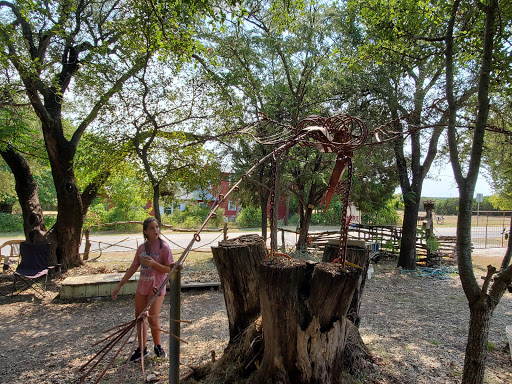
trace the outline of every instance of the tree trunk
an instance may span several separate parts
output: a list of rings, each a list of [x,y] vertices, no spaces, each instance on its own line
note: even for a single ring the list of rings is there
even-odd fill
[[[296,245],[297,249],[300,249],[306,247],[307,243],[307,237],[309,233],[309,227],[311,222],[312,212],[312,208],[310,208],[306,206],[304,206],[304,214],[302,215],[303,219],[300,224],[300,230],[298,240]]]
[[[271,223],[270,230],[270,239],[271,249],[277,252],[277,236],[278,216],[280,196],[281,191],[280,184],[281,167],[279,163],[278,159],[272,159],[272,163],[275,167],[274,180],[272,183],[274,184],[274,197],[273,206],[271,210],[271,214],[270,223]]]
[[[261,313],[265,342],[265,349],[260,368],[252,378],[251,383],[327,384],[339,382],[343,369],[343,359],[348,321],[346,317],[354,291],[360,279],[361,270],[349,272],[332,263],[317,263],[281,258],[271,258],[262,262],[259,274]]]
[[[505,270],[510,264],[512,257],[512,231],[510,231],[511,228],[512,230],[512,214],[511,216],[511,220],[509,225],[509,231],[507,245],[507,249],[501,265],[501,270]]]
[[[218,382],[235,383],[292,383],[297,384],[340,383],[345,375],[343,363],[362,370],[365,360],[371,359],[369,352],[362,341],[358,330],[346,316],[353,302],[352,298],[361,281],[361,269],[348,271],[333,263],[316,263],[277,257],[265,259],[265,249],[261,237],[250,235],[222,242],[212,249],[224,292],[230,331],[230,340],[220,360],[213,365],[209,364],[194,371],[194,380],[206,383]]]
[[[43,217],[43,213],[38,196],[38,189],[37,184],[34,179],[28,164],[21,154],[17,153],[10,148],[4,151],[0,151],[2,157],[9,167],[15,178],[15,187],[19,202],[22,209],[23,223],[24,232],[26,240],[30,242],[41,242],[46,241],[45,237],[47,232]]]
[[[262,192],[260,192],[260,198],[261,220],[261,225],[262,237],[266,243],[267,237],[267,216],[268,198],[268,194],[266,194]]]
[[[161,224],[160,203],[159,205],[160,193],[160,186],[157,184],[153,186],[153,205],[154,213],[155,217],[159,224]]]
[[[81,232],[83,224],[84,215],[80,196],[74,175],[68,175],[62,177],[59,187],[57,187],[58,209],[57,220],[54,227],[55,233],[57,240],[55,260],[51,260],[49,264],[60,264],[63,271],[82,264],[79,251],[81,240]],[[69,172],[60,172],[63,170],[58,170],[56,174],[66,174]]]
[[[488,336],[490,323],[493,311],[489,306],[481,302],[475,305],[470,305],[470,316],[469,327],[462,381],[463,384],[480,384],[484,382],[484,374],[486,365]]]
[[[346,260],[361,267],[361,272],[360,281],[356,286],[349,310],[346,317],[358,328],[360,324],[360,319],[359,312],[363,295],[363,293],[366,281],[368,268],[370,263],[369,252],[366,248],[364,248],[353,246],[348,246],[347,251]],[[331,262],[338,257],[339,245],[327,244],[324,250],[322,261],[325,262]]]
[[[288,195],[286,196],[285,207],[285,212],[284,221],[284,225],[287,226],[288,224],[289,215],[290,195]]]
[[[260,313],[260,307],[257,270],[261,261],[265,259],[266,255],[266,251],[265,244],[262,238],[256,235],[246,235],[233,239],[225,240],[220,242],[218,247],[212,247],[213,256],[220,279],[225,301],[229,324],[230,344],[251,324]]]
[[[398,264],[398,266],[408,270],[412,270],[416,269],[416,246],[417,226],[418,214],[419,200],[415,198],[414,201],[405,202],[404,216],[402,230],[402,234]]]
[[[54,111],[57,116],[50,122],[43,122],[43,128],[45,143],[51,166],[53,179],[57,196],[57,207],[58,211],[56,223],[53,229],[56,242],[52,247],[52,256],[49,261],[50,265],[55,264],[60,264],[63,271],[82,264],[79,251],[81,240],[81,234],[85,212],[80,192],[75,177],[73,164],[76,148],[74,144],[58,134],[63,131],[60,125],[60,106]]]

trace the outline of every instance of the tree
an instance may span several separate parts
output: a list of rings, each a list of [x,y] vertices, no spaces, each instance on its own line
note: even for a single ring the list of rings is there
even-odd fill
[[[0,166],[0,212],[5,213],[11,213],[13,205],[15,201],[16,195],[14,181],[13,177],[11,172],[7,168],[6,164],[5,166]]]
[[[297,7],[295,3],[289,5],[285,12],[273,4],[251,3],[244,23],[234,23],[228,27],[228,34],[220,38],[208,36],[210,43],[220,62],[220,69],[216,74],[218,80],[226,87],[244,95],[246,102],[244,111],[251,116],[256,112],[263,112],[268,117],[293,129],[302,118],[313,114],[328,116],[337,112],[343,107],[343,100],[337,100],[341,107],[337,108],[332,101],[343,74],[332,69],[331,55],[348,53],[345,25],[337,15],[342,14],[337,6],[308,2]],[[295,148],[282,154],[277,164],[278,190],[291,195],[295,193],[300,203],[300,233],[297,246],[301,247],[305,245],[313,209],[319,205],[326,191],[334,160],[330,154],[321,154],[310,148]],[[281,128],[278,132],[253,132],[260,142],[252,146],[241,142],[237,155],[233,155],[233,159],[241,159],[239,169],[243,172],[247,165],[265,156],[273,150],[280,134],[283,141],[286,133]],[[259,202],[262,213],[262,231],[266,233],[266,209],[269,199],[269,187],[272,175],[267,165],[255,173],[249,186],[260,196]],[[278,191],[274,200],[280,200]],[[273,134],[272,140],[264,140]],[[249,156],[248,149],[254,151]]]
[[[155,58],[148,57],[144,70],[127,83],[123,93],[114,98],[119,102],[109,110],[109,114],[103,117],[102,123],[111,127],[111,131],[97,133],[114,145],[123,145],[127,153],[138,165],[142,177],[152,191],[152,200],[156,218],[161,223],[160,198],[163,193],[178,198],[177,193],[202,189],[208,189],[213,182],[219,179],[220,166],[214,157],[214,153],[203,148],[203,144],[218,137],[210,133],[212,127],[219,131],[216,115],[222,113],[215,109],[216,97],[210,86],[194,69],[184,64],[179,71],[170,63],[165,63]]]
[[[510,108],[509,103],[506,97],[499,95],[495,95],[489,112],[489,124],[499,131],[486,131],[484,139],[484,148],[482,161],[489,172],[495,194],[491,197],[491,201],[496,208],[507,210],[512,209],[512,191],[511,187],[512,157],[511,145],[512,137],[510,134],[506,134],[512,126],[512,122],[510,118]]]
[[[21,153],[12,146],[3,151],[2,155],[16,178],[16,184],[24,188],[17,191],[26,227],[25,232],[29,241],[50,241],[53,245],[51,263],[61,263],[64,270],[80,264],[79,248],[83,218],[106,175],[100,176],[82,190],[77,183],[74,165],[75,155],[82,137],[101,109],[107,106],[109,99],[121,89],[124,83],[145,65],[144,55],[139,52],[140,46],[185,52],[191,43],[190,23],[197,13],[205,7],[204,3],[175,8],[173,2],[158,3],[159,17],[137,2],[115,2],[110,1],[92,2],[85,0],[75,2],[66,0],[49,4],[45,2],[1,2],[2,20],[0,27],[1,52],[0,61],[8,73],[14,87],[22,83],[27,101],[39,119],[56,191],[58,204],[57,222],[50,231],[46,231],[37,197],[37,187],[31,175],[30,168]],[[161,21],[173,26],[175,34],[166,36],[165,44],[159,44],[155,37]],[[73,131],[67,136],[63,124],[68,111],[74,120]],[[74,98],[80,101],[80,108],[73,111],[68,109],[68,100]]]
[[[267,207],[269,202],[270,190],[270,184],[269,182],[271,178],[270,167],[261,164],[254,173],[247,178],[247,182],[242,185],[238,194],[239,198],[243,201],[244,206],[253,207],[258,207],[260,212],[260,219],[262,236],[266,241],[267,237]],[[271,148],[262,144],[252,143],[244,137],[240,137],[237,144],[237,147],[230,151],[231,157],[233,164],[234,177],[240,178],[254,163],[268,154]]]
[[[436,107],[438,95],[442,87],[442,45],[434,39],[428,44],[417,36],[438,36],[441,26],[439,18],[442,13],[442,5],[435,3],[428,3],[413,1],[393,1],[384,3],[364,2],[349,2],[349,9],[357,10],[358,19],[362,22],[366,39],[360,50],[363,55],[360,59],[370,62],[369,67],[375,73],[366,78],[371,95],[389,110],[386,117],[390,129],[399,134],[393,145],[396,162],[396,167],[404,202],[404,214],[402,235],[398,265],[407,269],[416,269],[416,238],[418,214],[423,183],[438,152],[439,140],[446,126],[447,114]],[[470,96],[475,90],[469,88],[466,93],[459,96],[459,103]]]
[[[504,261],[498,272],[494,266],[488,266],[488,272],[481,287],[474,273],[471,257],[471,220],[473,204],[473,196],[481,162],[485,130],[488,122],[494,74],[499,73],[500,66],[510,67],[510,60],[503,50],[507,51],[505,42],[511,30],[511,10],[505,6],[505,2],[491,0],[485,3],[478,1],[476,8],[464,2],[454,1],[452,5],[444,39],[446,50],[446,95],[449,114],[448,133],[450,156],[455,179],[459,188],[459,212],[457,224],[457,260],[460,278],[470,309],[470,315],[468,336],[462,381],[463,384],[479,384],[484,382],[484,375],[489,327],[493,312],[505,291],[512,281],[512,267]],[[472,26],[473,41],[479,49],[471,61],[478,79],[477,108],[473,123],[471,152],[467,164],[463,163],[459,150],[457,135],[458,108],[456,98],[458,76],[467,76],[466,72],[457,70],[457,61],[463,53],[460,49],[460,39],[467,31],[456,27],[461,20]],[[512,242],[509,238],[508,248],[512,248]],[[506,24],[500,26],[498,19]]]

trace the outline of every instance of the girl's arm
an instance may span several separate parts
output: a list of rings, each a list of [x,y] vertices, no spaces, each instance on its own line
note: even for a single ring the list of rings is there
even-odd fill
[[[152,267],[161,273],[168,274],[175,264],[176,263],[172,262],[168,265],[159,263],[154,259],[148,256],[144,256],[140,255],[139,258],[140,263],[148,267]],[[167,252],[163,258],[160,258],[165,262],[169,262],[172,258],[171,251],[166,244],[163,252]],[[180,264],[179,268],[181,269],[183,268]]]
[[[146,257],[142,256],[139,258],[141,263],[142,264],[148,267],[152,267],[160,272],[165,274],[169,273],[171,269],[175,264],[176,263],[171,263],[170,265],[166,265],[158,263],[157,261],[149,257]],[[182,268],[180,265],[180,269]]]
[[[137,270],[139,267],[137,264],[133,263],[132,264],[129,268],[125,273],[121,280],[116,286],[112,292],[111,295],[113,300],[115,300],[121,288],[130,278]]]

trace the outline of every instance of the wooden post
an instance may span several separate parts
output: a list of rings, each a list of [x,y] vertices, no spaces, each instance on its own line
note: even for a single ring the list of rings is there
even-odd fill
[[[180,318],[181,284],[181,272],[179,268],[171,275],[170,282],[170,322],[169,331],[172,335],[169,336],[169,384],[179,384],[180,358],[180,341],[173,336],[180,337],[180,325],[181,316]]]
[[[212,247],[213,258],[215,262],[221,283],[225,301],[229,325],[230,343],[260,314],[260,306],[257,271],[260,263],[266,256],[266,250],[264,241],[259,235],[245,235],[237,238],[221,241],[218,247]]]
[[[435,201],[431,200],[426,200],[424,203],[424,207],[426,211],[426,219],[425,234],[426,242],[427,258],[427,262],[431,257],[431,251],[429,241],[428,241],[433,233],[433,217],[432,213],[435,205]]]
[[[228,226],[227,222],[224,223],[223,232],[223,240],[227,240]]]
[[[264,260],[261,264],[259,276],[261,310],[265,344],[264,355],[259,369],[252,378],[251,383],[335,384],[339,382],[343,367],[343,356],[347,331],[347,323],[346,314],[349,309],[353,294],[360,278],[361,270],[346,271],[339,264],[329,263],[316,263],[277,257]]]

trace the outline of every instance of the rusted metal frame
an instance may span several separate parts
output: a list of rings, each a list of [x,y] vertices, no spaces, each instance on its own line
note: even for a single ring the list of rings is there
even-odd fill
[[[279,157],[283,152],[295,145],[301,140],[296,138],[285,145],[278,148],[272,152],[271,186],[270,193],[270,234],[271,232],[270,241],[270,254],[272,257],[275,253],[277,248],[277,231],[275,219],[275,197],[277,178],[277,165]]]
[[[345,160],[347,163],[347,186],[344,192],[342,214],[342,221],[340,231],[340,244],[338,254],[338,259],[344,268],[346,262],[347,248],[348,228],[349,224],[347,221],[347,210],[349,202],[349,198],[352,181],[353,170],[351,157],[347,156]]]
[[[247,179],[247,178],[257,167],[265,162],[276,153],[281,153],[309,136],[309,132],[304,132],[297,135],[289,142],[284,144],[274,151],[266,155],[252,166],[228,191],[225,195],[220,194],[217,203],[213,206],[208,215],[194,235],[192,239],[185,249],[180,257],[175,263],[161,285],[157,290],[152,298],[148,303],[139,316],[139,317],[146,311],[147,311],[156,298],[159,292],[165,287],[173,273],[183,264],[196,241],[200,241],[200,233],[204,228],[208,222],[215,214],[215,213],[220,206],[233,191],[239,189],[239,185]]]
[[[273,256],[275,251],[276,245],[277,247],[275,236],[276,238],[276,226],[274,218],[275,210],[275,202],[276,182],[277,164],[278,156],[274,151],[271,161],[271,177],[270,200],[270,245],[270,251],[269,255]]]
[[[98,352],[86,363],[81,367],[80,367],[79,371],[84,369],[93,361],[98,357],[98,359],[89,369],[82,377],[79,383],[83,383],[88,376],[105,357],[116,344],[121,340],[128,334],[128,335],[116,354],[114,356],[107,366],[102,372],[96,382],[99,382],[113,362],[115,358],[120,352],[129,339],[134,330],[136,321],[134,320],[128,326],[121,330],[121,333],[108,343]]]
[[[219,194],[217,202],[212,208],[200,227],[194,234],[192,239],[184,250],[182,254],[171,269],[162,283],[157,289],[153,296],[141,313],[134,321],[135,324],[141,321],[161,290],[165,287],[171,277],[185,261],[195,242],[200,240],[200,233],[204,228],[210,219],[214,216],[216,211],[225,200],[233,191],[238,190],[241,183],[247,181],[247,177],[260,165],[267,161],[271,157],[278,155],[309,137],[312,133],[305,131],[301,131],[294,136],[291,140],[265,156],[252,166],[228,191],[225,195]],[[83,366],[83,368],[87,365],[104,351],[107,350],[103,355],[83,377],[81,383],[86,379],[88,375],[107,354],[122,336],[120,335],[112,341]],[[135,326],[133,324],[125,328],[123,335],[131,329],[133,333]],[[124,371],[119,382],[120,384],[124,378],[126,368],[126,364]],[[126,343],[125,341],[115,356],[118,355]],[[100,379],[104,374],[103,372]]]

